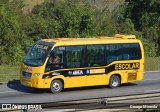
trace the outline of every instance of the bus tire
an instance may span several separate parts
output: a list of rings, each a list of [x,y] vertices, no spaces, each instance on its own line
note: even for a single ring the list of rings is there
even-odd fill
[[[120,83],[120,79],[119,76],[115,75],[111,76],[109,83],[110,88],[114,88],[119,87]]]
[[[50,86],[50,89],[52,93],[58,93],[62,91],[63,87],[63,85],[61,81],[59,80],[53,80]]]

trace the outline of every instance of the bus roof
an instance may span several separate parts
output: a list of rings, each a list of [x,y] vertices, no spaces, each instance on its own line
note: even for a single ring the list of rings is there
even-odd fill
[[[117,34],[113,37],[102,36],[90,38],[60,38],[48,39],[44,39],[40,40],[43,41],[51,43],[54,42],[52,43],[56,43],[56,45],[77,45],[92,44],[104,44],[109,43],[107,44],[111,43],[109,44],[118,43],[133,43],[138,42],[138,41],[135,36],[136,35],[123,35]]]

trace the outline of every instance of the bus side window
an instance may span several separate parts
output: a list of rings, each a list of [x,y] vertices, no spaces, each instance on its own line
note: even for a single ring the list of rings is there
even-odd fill
[[[82,52],[83,54],[82,50],[83,46],[67,46],[66,49],[66,67],[69,68],[77,68],[82,67],[84,62],[83,63],[83,59],[82,55],[83,57]]]
[[[126,60],[134,60],[142,58],[141,57],[141,52],[140,47],[138,43],[132,43],[128,44],[123,44],[123,59]]]
[[[108,64],[114,61],[122,60],[122,56],[123,58],[122,54],[122,50],[121,45],[111,44],[113,45],[106,45],[106,52],[107,60],[107,64]]]
[[[118,57],[116,56],[111,56],[111,55],[107,57],[107,60],[108,64],[116,60],[118,60]]]
[[[63,66],[64,63],[63,62],[64,58],[63,57],[64,52],[63,54],[64,51],[63,50],[59,50],[59,47],[57,47],[53,49],[54,50],[50,52],[52,53],[50,53],[48,61],[46,66],[46,70],[44,71],[50,71],[56,69],[63,68],[64,64]]]
[[[52,51],[50,55],[48,63],[53,64],[60,64],[60,59],[61,61],[60,55],[56,53],[53,51]]]
[[[86,53],[87,51],[87,56],[86,54],[87,60],[87,66],[90,67],[101,66],[105,65],[105,61],[104,63],[105,58],[105,54],[104,45],[88,45],[87,48]]]
[[[125,60],[129,60],[130,59],[130,55],[128,54],[123,54],[123,59]]]

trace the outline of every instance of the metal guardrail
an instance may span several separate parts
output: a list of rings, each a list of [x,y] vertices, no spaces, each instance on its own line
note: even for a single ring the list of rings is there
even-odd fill
[[[63,110],[68,109],[68,111],[78,111],[98,109],[115,109],[113,108],[122,109],[133,109],[129,106],[151,106],[149,105],[153,106],[154,105],[160,108],[160,93],[157,93],[153,94],[138,95],[130,96],[126,96],[118,97],[106,98],[90,99],[75,101],[63,102],[51,103],[42,105],[42,108],[46,108],[54,110]],[[146,108],[141,108],[144,110],[146,110]]]
[[[146,106],[145,108],[141,108],[145,110],[147,109],[147,105],[149,107],[154,106],[156,110],[156,105],[158,109],[159,107],[160,109],[160,93],[151,93],[153,94],[149,93],[151,94],[137,95],[123,96],[115,97],[105,98],[87,99],[74,101],[56,102],[52,103],[52,102],[45,103],[33,104],[24,104],[27,105],[41,105],[41,106],[43,110],[36,110],[39,111],[45,111],[47,109],[54,110],[69,111],[80,111],[98,109],[115,109],[113,108],[122,109],[132,109],[132,108],[133,106],[138,108],[138,106]],[[24,112],[28,112],[28,110],[26,109],[20,111]],[[14,110],[0,110],[1,111],[16,111]],[[134,108],[133,109],[137,109],[135,108]],[[17,110],[19,110],[18,108]]]

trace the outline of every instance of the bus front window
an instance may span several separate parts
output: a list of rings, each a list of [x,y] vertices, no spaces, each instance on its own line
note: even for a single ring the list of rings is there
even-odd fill
[[[34,45],[33,45],[27,54],[24,60],[24,62],[26,65],[35,66],[39,66],[43,65],[48,55],[50,50],[51,50],[51,47],[46,45],[36,44]]]

